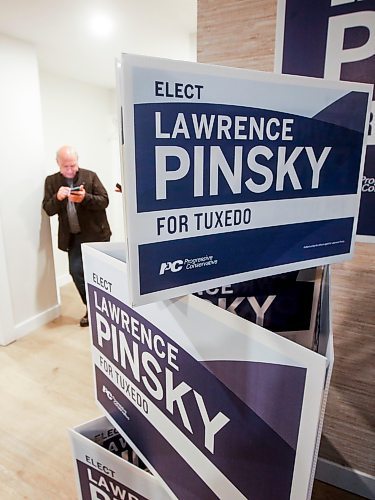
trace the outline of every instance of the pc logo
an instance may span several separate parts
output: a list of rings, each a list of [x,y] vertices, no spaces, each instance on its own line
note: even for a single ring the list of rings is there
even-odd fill
[[[166,271],[177,272],[183,269],[183,261],[181,260],[177,260],[173,262],[169,262],[171,261],[161,263],[159,274],[159,275],[163,275]]]

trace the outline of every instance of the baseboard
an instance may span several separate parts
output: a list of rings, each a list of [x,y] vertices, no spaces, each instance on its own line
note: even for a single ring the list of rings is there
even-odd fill
[[[370,243],[374,244],[375,242],[375,236],[357,235],[356,234],[355,240],[356,242],[365,243]]]
[[[72,282],[72,278],[70,274],[65,274],[57,277],[56,281],[57,283],[57,287],[60,288],[65,285],[71,282]]]
[[[16,325],[14,329],[14,334],[15,340],[20,338],[35,330],[39,328],[60,316],[60,305],[56,303],[56,305],[28,319],[27,320]]]
[[[360,471],[346,467],[318,457],[318,460],[315,477],[318,480],[350,492],[361,496],[367,499],[375,499],[375,477]]]

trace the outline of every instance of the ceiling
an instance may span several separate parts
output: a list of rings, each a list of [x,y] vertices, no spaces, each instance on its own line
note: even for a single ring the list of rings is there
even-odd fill
[[[0,33],[32,44],[35,48],[41,69],[81,81],[110,88],[115,87],[115,59],[123,52],[185,60],[195,60],[197,0],[12,0],[0,0]],[[101,26],[103,32],[107,26],[110,32],[94,33],[94,20],[100,16],[104,21]]]

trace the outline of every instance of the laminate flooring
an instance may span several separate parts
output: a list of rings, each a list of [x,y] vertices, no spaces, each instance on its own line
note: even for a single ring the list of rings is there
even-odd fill
[[[0,399],[1,403],[0,418],[0,500],[61,500],[77,498],[68,429],[102,414],[94,400],[93,377],[91,362],[89,329],[79,327],[78,321],[85,311],[73,285],[69,284],[61,289],[61,316],[44,327],[5,347],[0,347]],[[320,482],[314,481],[313,500],[353,500],[359,497]]]

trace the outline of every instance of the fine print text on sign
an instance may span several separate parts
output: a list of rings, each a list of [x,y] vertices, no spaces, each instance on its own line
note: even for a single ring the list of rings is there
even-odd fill
[[[370,87],[362,84],[333,83],[311,79],[133,56],[123,55],[120,72],[120,86],[125,143],[124,178],[132,302],[140,304],[268,275],[339,261],[351,256],[358,213],[360,185],[363,167],[364,133],[368,118]]]

